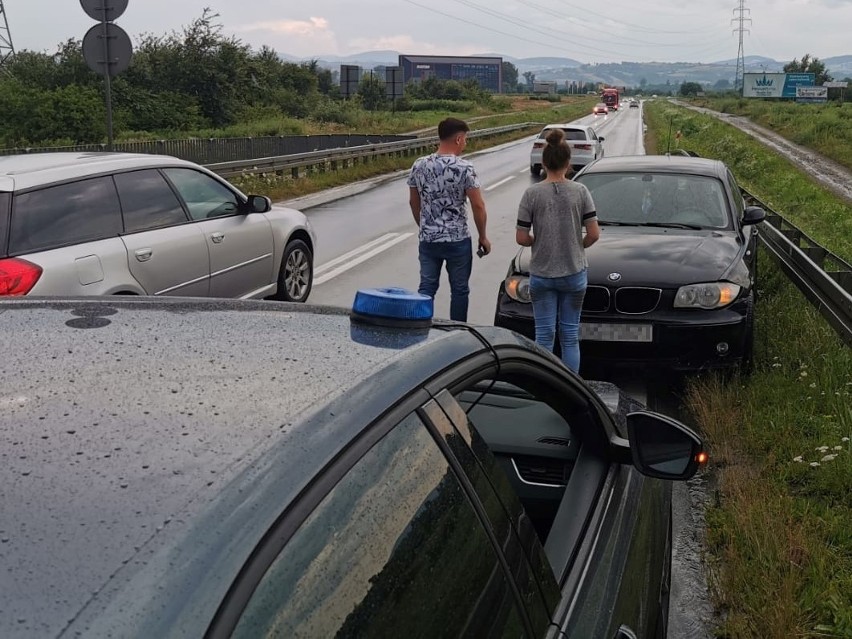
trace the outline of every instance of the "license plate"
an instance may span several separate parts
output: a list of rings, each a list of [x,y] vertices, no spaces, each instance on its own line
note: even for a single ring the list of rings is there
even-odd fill
[[[628,324],[606,323],[580,323],[580,340],[591,341],[632,342],[653,342],[653,324]]]

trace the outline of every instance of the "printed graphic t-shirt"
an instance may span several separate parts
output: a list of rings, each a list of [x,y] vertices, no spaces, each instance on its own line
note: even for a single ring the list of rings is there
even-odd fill
[[[466,201],[466,190],[473,188],[481,188],[473,164],[454,155],[439,155],[435,153],[415,160],[407,180],[408,186],[417,188],[421,199],[421,212],[419,237],[422,242],[448,242],[464,240],[470,237],[467,218]]]

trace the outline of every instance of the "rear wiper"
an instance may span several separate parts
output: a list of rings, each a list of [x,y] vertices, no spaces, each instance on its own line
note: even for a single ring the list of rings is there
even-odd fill
[[[700,226],[680,223],[670,222],[647,222],[638,224],[640,226],[685,229],[700,230],[704,227]]]
[[[636,226],[640,224],[634,223],[622,222],[610,221],[598,220],[598,224],[601,226]]]

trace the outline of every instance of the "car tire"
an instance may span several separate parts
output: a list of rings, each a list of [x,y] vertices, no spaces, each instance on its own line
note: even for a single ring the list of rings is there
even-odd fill
[[[541,165],[537,165],[533,164],[534,165],[530,165],[530,171],[531,175],[535,177],[539,177],[541,172]]]
[[[278,277],[278,289],[273,298],[280,301],[303,302],[307,300],[312,288],[313,280],[313,255],[308,245],[303,240],[293,239],[286,245],[282,259]]]

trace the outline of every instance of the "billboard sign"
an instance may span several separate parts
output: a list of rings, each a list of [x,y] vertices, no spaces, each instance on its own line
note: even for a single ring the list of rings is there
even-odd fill
[[[361,67],[356,65],[340,65],[340,92],[343,97],[351,97],[357,94],[361,78],[362,72]]]
[[[805,87],[799,86],[796,90],[796,102],[806,102],[810,103],[817,102],[827,102],[828,96],[828,88],[815,86]]]
[[[849,82],[845,81],[827,81],[823,83],[823,87],[832,88],[847,88]]]
[[[774,98],[795,98],[797,87],[813,86],[815,81],[815,74],[811,73],[743,73],[743,97]]]

